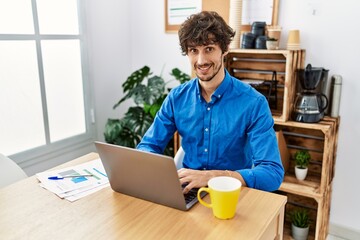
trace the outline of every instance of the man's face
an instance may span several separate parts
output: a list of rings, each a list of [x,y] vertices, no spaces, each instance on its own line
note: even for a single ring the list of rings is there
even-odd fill
[[[210,81],[216,77],[220,71],[223,71],[224,67],[223,63],[224,57],[227,53],[223,53],[219,45],[217,44],[208,44],[210,45],[198,46],[192,46],[188,47],[187,55],[188,55],[190,62],[194,69],[196,76],[202,81]]]

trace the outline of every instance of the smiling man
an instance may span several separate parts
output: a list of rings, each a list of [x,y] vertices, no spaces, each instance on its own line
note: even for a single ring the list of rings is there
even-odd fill
[[[259,93],[250,86],[229,75],[224,66],[224,57],[228,54],[229,45],[235,33],[217,13],[204,11],[189,17],[182,25],[179,31],[179,37],[182,53],[188,57],[197,77],[173,89],[165,100],[153,123],[144,136],[137,148],[146,151],[162,153],[175,132],[177,130],[182,138],[181,144],[185,152],[183,168],[178,171],[180,182],[187,185],[184,190],[184,194],[191,189],[206,186],[209,179],[216,176],[231,176],[240,180],[244,186],[269,191],[273,191],[278,189],[283,179],[284,171],[281,161],[275,133],[273,127],[274,122],[267,102],[264,96]]]

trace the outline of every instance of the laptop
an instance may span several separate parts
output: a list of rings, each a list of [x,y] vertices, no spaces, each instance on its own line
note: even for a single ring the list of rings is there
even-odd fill
[[[126,147],[99,142],[95,142],[95,145],[109,180],[111,188],[116,192],[128,195],[170,207],[185,211],[190,209],[194,204],[198,202],[197,195],[197,189],[192,189],[186,196],[182,192],[182,187],[178,177],[177,170],[173,158],[163,155],[143,151]],[[205,195],[207,192],[201,192]]]

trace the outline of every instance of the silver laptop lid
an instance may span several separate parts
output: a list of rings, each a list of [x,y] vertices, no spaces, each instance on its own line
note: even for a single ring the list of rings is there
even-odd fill
[[[182,210],[187,210],[191,206],[186,206],[184,197],[173,158],[163,155],[146,152],[121,146],[98,142],[94,142],[109,179],[111,187],[114,191],[153,202]]]

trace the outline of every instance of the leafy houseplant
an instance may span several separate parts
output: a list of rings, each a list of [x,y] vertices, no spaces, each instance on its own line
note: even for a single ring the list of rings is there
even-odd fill
[[[292,224],[292,235],[295,240],[306,240],[308,235],[310,222],[309,215],[307,210],[302,208],[298,208],[293,210],[290,215]]]
[[[152,123],[156,114],[168,93],[165,87],[167,83],[171,81],[165,82],[161,76],[153,75],[148,66],[145,66],[140,69],[132,73],[122,85],[125,96],[118,101],[113,107],[114,110],[126,100],[132,98],[137,106],[130,107],[123,118],[119,119],[108,119],[105,128],[104,136],[107,143],[125,146],[135,148],[145,133]],[[173,68],[170,74],[172,76],[181,83],[183,83],[190,80],[190,76],[184,73],[177,68]],[[165,154],[172,155],[172,141],[170,141],[168,146],[165,150]]]
[[[311,157],[309,151],[307,150],[300,150],[295,153],[294,157],[296,165],[295,166],[295,174],[298,180],[304,180],[306,177],[308,169],[308,165],[310,161]]]

